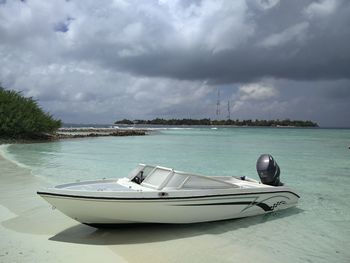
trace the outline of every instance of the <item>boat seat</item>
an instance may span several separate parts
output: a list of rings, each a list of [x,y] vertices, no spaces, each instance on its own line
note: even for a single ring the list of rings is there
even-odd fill
[[[138,184],[141,184],[145,178],[144,176],[144,172],[142,171],[140,171],[131,181]]]

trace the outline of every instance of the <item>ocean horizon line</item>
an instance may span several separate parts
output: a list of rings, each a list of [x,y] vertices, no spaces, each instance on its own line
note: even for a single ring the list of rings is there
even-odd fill
[[[214,127],[223,128],[284,128],[289,129],[287,128],[296,129],[294,128],[301,129],[350,129],[350,126],[329,126],[309,127],[287,126],[251,126],[245,125],[247,126],[227,125],[174,125],[152,124],[134,124],[130,125],[126,124],[102,123],[63,123],[61,128],[75,128],[75,127],[79,128],[86,127],[98,128],[102,128],[121,127],[119,128],[128,127],[153,127],[151,126],[158,127],[181,127],[204,128],[210,128]]]

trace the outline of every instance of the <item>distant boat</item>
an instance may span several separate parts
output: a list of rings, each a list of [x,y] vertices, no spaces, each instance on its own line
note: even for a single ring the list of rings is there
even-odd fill
[[[84,224],[95,226],[129,223],[192,223],[213,221],[259,215],[296,206],[299,196],[289,188],[284,186],[279,179],[280,169],[271,155],[264,154],[260,156],[257,162],[257,170],[262,183],[246,177],[221,176],[213,177],[178,171],[160,166],[152,166],[141,164],[126,177],[119,179],[80,182],[60,185],[37,192],[42,197],[49,203],[68,216]]]
[[[210,128],[213,130],[217,130],[219,128],[215,127]]]

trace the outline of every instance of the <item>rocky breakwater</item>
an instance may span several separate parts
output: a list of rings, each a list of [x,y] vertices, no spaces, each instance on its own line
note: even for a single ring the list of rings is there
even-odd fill
[[[97,128],[90,127],[86,128],[61,128],[56,132],[55,136],[59,139],[79,138],[90,137],[112,136],[141,136],[146,135],[148,134],[146,130],[142,129],[126,129],[104,128]]]

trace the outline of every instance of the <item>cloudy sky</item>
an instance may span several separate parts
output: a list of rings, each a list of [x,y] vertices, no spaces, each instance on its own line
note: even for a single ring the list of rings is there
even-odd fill
[[[313,120],[324,126],[350,126],[350,0],[217,0],[151,0],[147,1],[121,0],[25,0],[0,0],[0,81],[4,87],[22,91],[24,95],[35,97],[44,109],[65,122],[84,123],[110,123],[120,118],[145,119],[158,117],[167,118],[216,118],[216,104],[218,89],[220,89],[221,113],[220,118],[227,118],[227,102],[230,101],[232,118],[272,119],[283,118]]]

